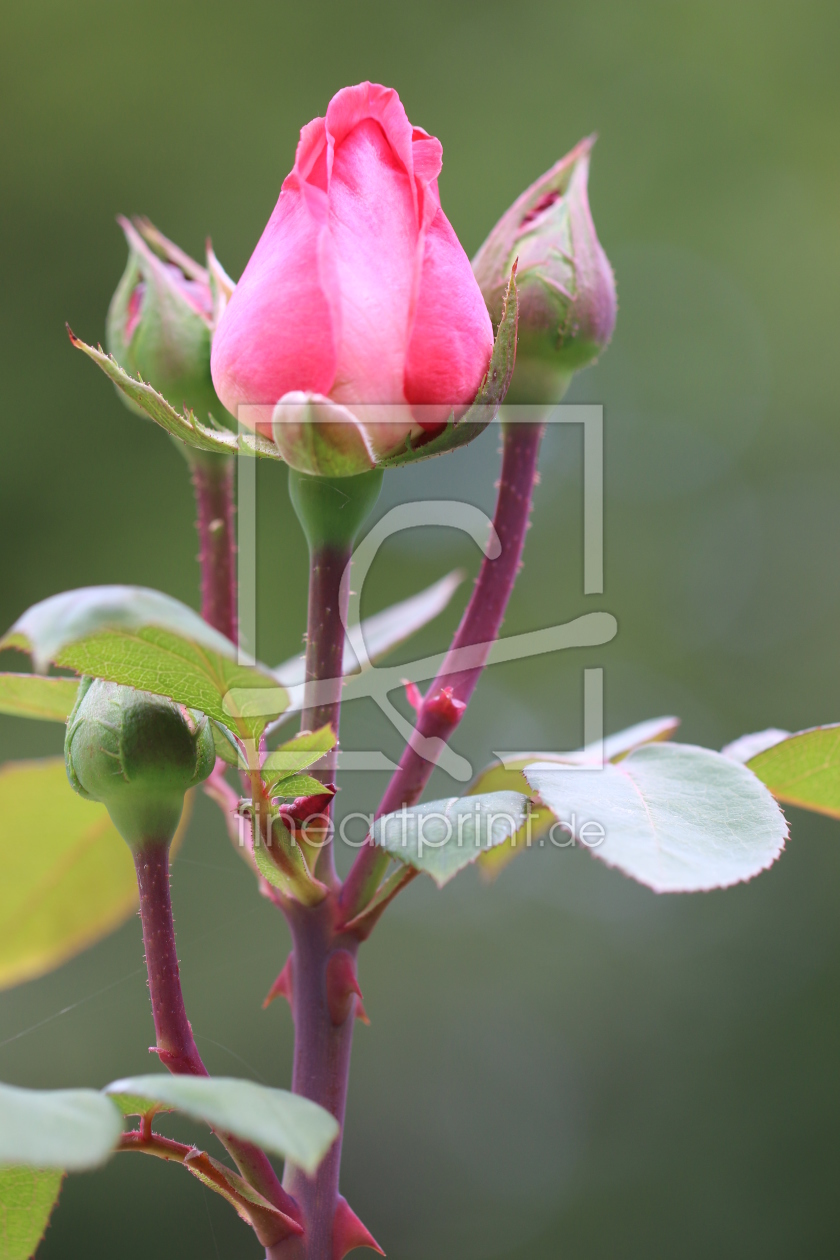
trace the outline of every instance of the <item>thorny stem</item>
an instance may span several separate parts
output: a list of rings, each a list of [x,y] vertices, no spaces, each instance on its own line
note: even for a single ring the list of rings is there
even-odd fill
[[[339,1173],[356,1002],[351,993],[340,1023],[329,998],[329,962],[337,950],[345,950],[354,961],[359,940],[334,934],[332,898],[309,910],[300,907],[287,913],[293,939],[292,1004],[295,1028],[295,1039],[292,1090],[327,1108],[340,1124],[339,1136],[312,1177],[288,1164],[283,1185],[302,1208],[306,1229],[306,1260],[330,1260],[337,1253],[333,1233],[339,1198]],[[289,1239],[288,1252],[292,1256],[294,1242]]]
[[[422,701],[412,737],[391,780],[377,812],[379,816],[417,802],[435,766],[435,749],[450,739],[478,682],[492,644],[498,635],[521,562],[536,475],[543,423],[511,423],[503,424],[503,457],[494,521],[501,548],[496,559],[485,558],[471,598],[441,670]],[[342,890],[341,900],[344,913],[351,918],[374,892],[389,862],[388,856],[369,843],[359,853]],[[452,672],[451,653],[477,645],[475,663],[467,670]]]
[[[195,453],[191,460],[192,478],[195,492],[200,552],[202,615],[205,621],[232,641],[237,642],[236,589],[234,514],[234,457],[207,453]]]
[[[150,993],[156,1036],[156,1048],[162,1062],[173,1074],[208,1075],[197,1048],[184,1006],[176,948],[169,879],[168,843],[152,839],[134,851],[140,901],[140,910]],[[250,1144],[222,1133],[221,1139],[237,1163],[242,1174],[260,1194],[287,1216],[298,1219],[298,1208],[283,1190],[271,1164],[264,1152]]]

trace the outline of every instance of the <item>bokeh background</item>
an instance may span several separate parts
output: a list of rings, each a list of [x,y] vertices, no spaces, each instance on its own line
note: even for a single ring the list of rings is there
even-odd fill
[[[568,426],[549,435],[523,574],[506,623],[509,632],[539,628],[595,607],[615,612],[621,629],[612,645],[491,670],[456,740],[478,767],[499,747],[572,748],[581,740],[583,666],[604,666],[608,729],[669,712],[683,717],[683,739],[716,747],[746,731],[840,720],[840,391],[837,368],[840,337],[840,9],[828,0],[669,3],[665,0],[412,0],[132,3],[32,0],[5,5],[0,20],[2,462],[0,466],[0,623],[56,590],[109,581],[147,584],[197,604],[196,540],[184,460],[162,433],[126,413],[103,377],[68,345],[62,322],[95,342],[125,258],[115,213],[145,213],[195,255],[208,233],[233,276],[241,272],[292,162],[297,132],[340,86],[368,77],[398,87],[411,118],[443,140],[442,202],[470,254],[514,196],[584,134],[599,131],[590,187],[595,220],[617,273],[621,310],[613,346],[570,396],[606,405],[606,594],[582,597],[581,435]],[[840,823],[789,810],[792,838],[779,864],[751,884],[711,895],[657,897],[578,851],[523,854],[491,889],[466,873],[441,895],[417,880],[363,954],[361,978],[373,1024],[356,1035],[343,1190],[394,1260],[498,1260],[833,1257],[840,1253],[837,1193],[840,1090]],[[287,933],[228,844],[218,812],[200,800],[173,879],[185,990],[199,1045],[212,1071],[287,1084],[292,1050],[288,1009],[259,1005],[284,957]],[[36,1086],[93,1085],[149,1067],[152,1030],[143,971],[138,920],[50,976],[0,995],[0,1079]],[[230,1210],[177,1168],[120,1155],[103,1172],[70,1179],[42,1249],[43,1260],[96,1256],[257,1258],[258,1247]],[[280,467],[259,470],[259,655],[274,663],[300,649],[306,561]],[[478,556],[454,534],[434,529],[389,542],[371,576],[363,607],[371,612]],[[498,436],[490,431],[469,452],[389,476],[381,507],[428,494],[492,505]],[[2,760],[60,751],[59,728],[0,718]],[[393,734],[363,702],[346,711],[345,746],[395,748]],[[410,650],[441,649],[464,596]],[[346,805],[372,801],[381,785],[371,776],[346,785]]]

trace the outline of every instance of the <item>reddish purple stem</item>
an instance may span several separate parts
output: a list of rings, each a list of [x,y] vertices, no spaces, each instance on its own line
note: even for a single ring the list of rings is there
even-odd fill
[[[356,1014],[355,1001],[350,1001],[347,1016],[337,1025],[333,1022],[328,1001],[328,968],[331,955],[338,949],[347,950],[354,958],[359,941],[335,935],[333,924],[332,898],[313,909],[294,909],[288,915],[293,940],[292,1005],[295,1029],[292,1091],[313,1100],[331,1112],[341,1126],[339,1136],[312,1177],[293,1166],[288,1166],[283,1185],[302,1208],[306,1229],[306,1260],[331,1260],[333,1253],[333,1232],[339,1197],[339,1175],[352,1042]]]
[[[170,892],[168,844],[159,840],[151,840],[134,852],[140,900],[140,911],[152,1008],[157,1042],[156,1047],[162,1062],[173,1074],[208,1075],[197,1048],[185,1009],[181,987]],[[264,1197],[282,1212],[296,1221],[299,1216],[297,1206],[284,1191],[268,1158],[260,1149],[229,1135],[220,1135],[244,1176]]]
[[[324,547],[311,554],[310,569],[306,656],[306,682],[327,683],[328,695],[321,686],[317,704],[305,693],[300,730],[316,730],[328,723],[338,736],[340,720],[343,661],[347,607],[341,604],[341,580],[351,555],[350,549]],[[332,840],[320,852],[316,866],[317,876],[329,885],[336,885]],[[322,759],[317,769],[310,772],[324,783],[334,782],[337,758],[335,750]],[[331,804],[324,812],[331,814]],[[349,601],[349,591],[344,598]]]
[[[192,477],[195,492],[200,551],[202,614],[205,621],[233,641],[237,641],[236,590],[233,480],[234,476],[234,459],[225,455],[206,455],[200,452],[192,459]]]
[[[197,1048],[184,1006],[176,948],[170,891],[168,845],[159,841],[153,841],[133,852],[140,898],[140,910],[152,1007],[156,1036],[156,1047],[161,1060],[174,1074],[208,1075]]]

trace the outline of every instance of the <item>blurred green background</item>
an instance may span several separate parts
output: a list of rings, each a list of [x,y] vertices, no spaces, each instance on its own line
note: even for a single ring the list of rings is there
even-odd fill
[[[240,274],[292,162],[297,132],[341,86],[367,77],[398,87],[410,117],[444,143],[443,204],[469,253],[521,189],[587,132],[599,131],[591,182],[593,212],[619,281],[620,315],[613,347],[574,387],[572,398],[605,403],[607,428],[606,594],[583,598],[579,434],[571,426],[549,434],[524,571],[505,628],[535,629],[598,607],[617,614],[621,631],[610,646],[496,668],[485,677],[456,745],[480,767],[497,747],[573,748],[581,738],[583,665],[604,665],[608,729],[667,712],[683,716],[682,739],[714,746],[770,724],[794,729],[840,718],[840,435],[837,370],[840,329],[840,9],[828,0],[714,2],[523,0],[182,3],[28,2],[5,5],[0,21],[3,438],[0,486],[1,625],[53,591],[100,582],[145,583],[197,604],[196,540],[184,461],[164,435],[123,410],[105,379],[68,345],[62,321],[95,342],[125,258],[115,213],[144,213],[195,255],[208,234],[232,275]],[[749,885],[705,896],[657,897],[578,851],[523,854],[490,890],[464,874],[443,895],[417,880],[362,955],[361,978],[373,1026],[357,1030],[342,1189],[394,1260],[586,1260],[663,1257],[834,1257],[840,1253],[837,1137],[840,1113],[840,823],[789,811],[793,839],[776,867]],[[173,881],[186,996],[199,1045],[212,1071],[288,1084],[291,1049],[289,1010],[259,1005],[285,955],[286,931],[228,844],[218,812],[200,800]],[[30,1085],[96,1084],[154,1066],[139,926],[135,921],[50,977],[0,995],[0,1079]],[[230,1210],[177,1168],[122,1155],[100,1173],[70,1179],[40,1255],[46,1260],[94,1256],[256,1258],[259,1250]],[[259,655],[274,663],[300,648],[306,563],[281,467],[260,469]],[[433,530],[389,542],[372,573],[363,608],[372,612],[477,555],[455,535]],[[428,495],[492,504],[498,435],[489,432],[466,453],[389,475],[381,506]],[[2,760],[60,751],[60,729],[0,718]],[[347,711],[344,746],[395,749],[394,735],[364,702]],[[404,652],[442,648],[464,598]],[[376,776],[359,777],[343,796],[354,808],[376,798]],[[22,843],[37,844],[37,802]]]

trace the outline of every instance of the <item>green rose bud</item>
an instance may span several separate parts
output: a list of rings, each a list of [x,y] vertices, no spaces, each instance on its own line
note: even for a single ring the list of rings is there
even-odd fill
[[[473,269],[495,325],[499,320],[510,267],[518,257],[519,326],[516,365],[507,401],[513,403],[549,403],[561,398],[573,373],[594,361],[611,338],[616,318],[616,293],[612,269],[598,239],[589,208],[587,188],[590,153],[594,141],[591,137],[582,142],[524,192],[497,223],[473,260]]]
[[[104,803],[117,829],[133,849],[153,840],[167,844],[173,837],[182,813],[185,792],[208,777],[215,763],[214,741],[207,717],[155,695],[100,680],[85,678],[81,683],[76,704],[68,721],[65,743],[65,760],[70,783],[81,796]]]
[[[106,321],[106,348],[125,370],[142,377],[179,410],[186,404],[205,425],[210,413],[219,422],[235,428],[235,422],[217,398],[210,374],[211,335],[234,287],[208,246],[208,269],[195,262],[144,219],[131,222],[119,217],[129,248],[128,264],[110,305]],[[132,410],[139,411],[121,392],[120,397]]]

